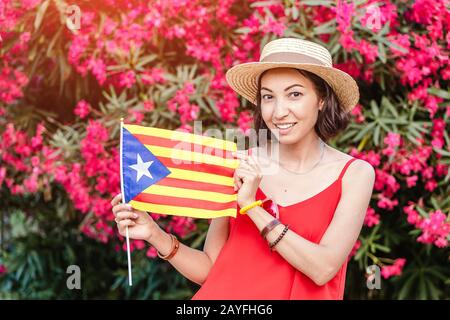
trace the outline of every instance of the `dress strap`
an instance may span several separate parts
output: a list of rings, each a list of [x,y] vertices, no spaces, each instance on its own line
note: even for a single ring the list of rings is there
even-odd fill
[[[346,171],[348,167],[351,163],[352,162],[357,159],[355,158],[353,158],[348,161],[347,162],[342,170],[338,179],[338,180],[342,179],[342,178]]]

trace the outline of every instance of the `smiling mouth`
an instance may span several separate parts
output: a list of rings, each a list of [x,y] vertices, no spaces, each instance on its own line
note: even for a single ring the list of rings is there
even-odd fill
[[[284,130],[282,129],[287,129],[292,127],[298,122],[292,122],[294,123],[280,124],[274,124],[276,128],[280,129]]]

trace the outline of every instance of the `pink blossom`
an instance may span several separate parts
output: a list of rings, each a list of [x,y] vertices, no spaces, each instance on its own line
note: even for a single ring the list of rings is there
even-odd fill
[[[174,216],[169,223],[168,228],[167,226],[168,231],[172,231],[179,235],[181,237],[183,237],[196,229],[196,225],[194,222],[193,218],[188,217]]]
[[[126,72],[120,74],[119,85],[122,87],[131,88],[134,84],[136,81],[135,73],[132,71],[130,70]]]
[[[437,182],[433,179],[429,180],[425,183],[425,189],[431,192],[435,189],[437,188]]]
[[[402,258],[399,258],[394,261],[393,265],[389,266],[383,266],[381,272],[381,274],[385,280],[393,276],[396,276],[401,275],[402,271],[403,268],[406,263],[406,259]]]
[[[399,146],[401,142],[401,138],[399,134],[397,133],[389,132],[385,138],[384,139],[384,143],[389,146],[391,147],[395,147]]]
[[[378,56],[378,49],[377,45],[372,44],[362,39],[358,45],[358,48],[361,54],[365,59],[366,63],[370,64],[374,62]]]
[[[361,241],[358,239],[355,243],[349,255],[349,259],[355,255],[358,250],[361,246]]]
[[[390,199],[381,194],[379,194],[379,200],[377,203],[377,207],[391,211],[392,211],[397,204],[398,204],[398,200],[396,199]]]
[[[92,73],[96,78],[100,85],[104,84],[106,80],[106,66],[102,59],[91,59],[90,58],[88,67],[92,72]]]
[[[248,133],[251,127],[251,124],[253,120],[253,118],[249,111],[243,111],[245,112],[241,112],[238,121],[238,125],[240,130],[246,135],[248,135]]]
[[[165,81],[164,73],[162,69],[154,68],[151,69],[144,72],[141,74],[141,78],[142,82],[146,85],[152,85],[156,83],[164,83]]]
[[[151,246],[146,252],[146,256],[150,258],[155,258],[159,255],[157,255],[157,251],[155,247]]]
[[[152,101],[148,100],[147,100],[143,102],[143,106],[146,111],[153,111],[154,109],[154,103]]]
[[[408,206],[405,206],[404,205],[403,210],[407,215],[407,219],[408,223],[412,224],[416,226],[422,221],[422,217],[419,214],[414,208],[414,204],[412,203],[411,202]]]
[[[365,118],[362,112],[362,106],[361,104],[357,104],[352,110],[351,113],[354,117],[355,115],[355,120],[357,123],[361,123],[364,122]]]
[[[417,179],[418,181],[418,176],[416,175],[408,177],[407,176],[406,180],[408,188],[410,188],[416,185]]]
[[[84,100],[82,100],[78,102],[74,110],[74,114],[78,116],[82,119],[86,118],[89,114],[91,110],[91,107],[89,103]]]
[[[366,225],[369,227],[379,224],[380,220],[380,215],[376,213],[374,209],[369,207],[366,212],[366,215],[364,221],[364,225]]]
[[[0,167],[0,189],[2,185],[4,180],[5,180],[6,174],[6,168],[4,167]]]
[[[423,243],[433,243],[437,246],[442,248],[447,246],[448,242],[447,238],[450,232],[450,224],[447,220],[447,216],[440,210],[435,211],[430,213],[428,218],[423,219],[418,226],[423,232],[416,241]]]
[[[1,264],[0,265],[0,276],[1,276],[6,273],[7,273],[7,269],[5,265]]]
[[[269,16],[268,20],[266,22],[262,27],[262,32],[265,33],[272,33],[278,36],[282,36],[287,28],[285,24],[281,21],[277,21],[272,19],[273,18]]]

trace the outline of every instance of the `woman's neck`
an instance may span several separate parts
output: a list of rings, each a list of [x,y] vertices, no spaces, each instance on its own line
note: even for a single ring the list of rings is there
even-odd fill
[[[310,135],[303,138],[295,144],[283,144],[276,141],[274,142],[278,145],[272,145],[272,141],[269,142],[269,152],[271,155],[272,159],[276,161],[285,167],[300,172],[305,171],[312,167],[317,162],[321,155],[321,143],[320,138],[316,135]],[[278,147],[278,155],[277,153],[276,147]]]

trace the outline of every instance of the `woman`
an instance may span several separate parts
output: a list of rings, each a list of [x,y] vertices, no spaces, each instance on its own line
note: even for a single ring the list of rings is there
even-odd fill
[[[235,154],[241,160],[235,172],[235,187],[237,191],[238,210],[245,209],[236,219],[227,217],[212,219],[202,252],[179,243],[157,225],[147,213],[137,211],[119,203],[121,195],[114,197],[112,204],[120,234],[124,235],[128,225],[130,238],[146,240],[157,249],[160,257],[166,259],[187,278],[201,286],[192,299],[343,299],[346,269],[349,254],[359,235],[372,192],[375,176],[372,166],[365,161],[356,159],[329,146],[324,142],[344,129],[348,122],[349,112],[358,102],[359,94],[355,81],[347,74],[332,67],[331,55],[324,47],[308,41],[291,38],[282,38],[270,42],[263,48],[260,61],[236,65],[227,72],[227,81],[233,89],[255,105],[255,130],[268,129],[268,144],[251,149],[247,154]],[[269,197],[275,201],[279,212],[274,216],[263,204],[255,202]],[[281,169],[266,175],[268,169],[261,167],[263,149],[273,165]],[[278,154],[272,153],[274,143],[278,146]]]

